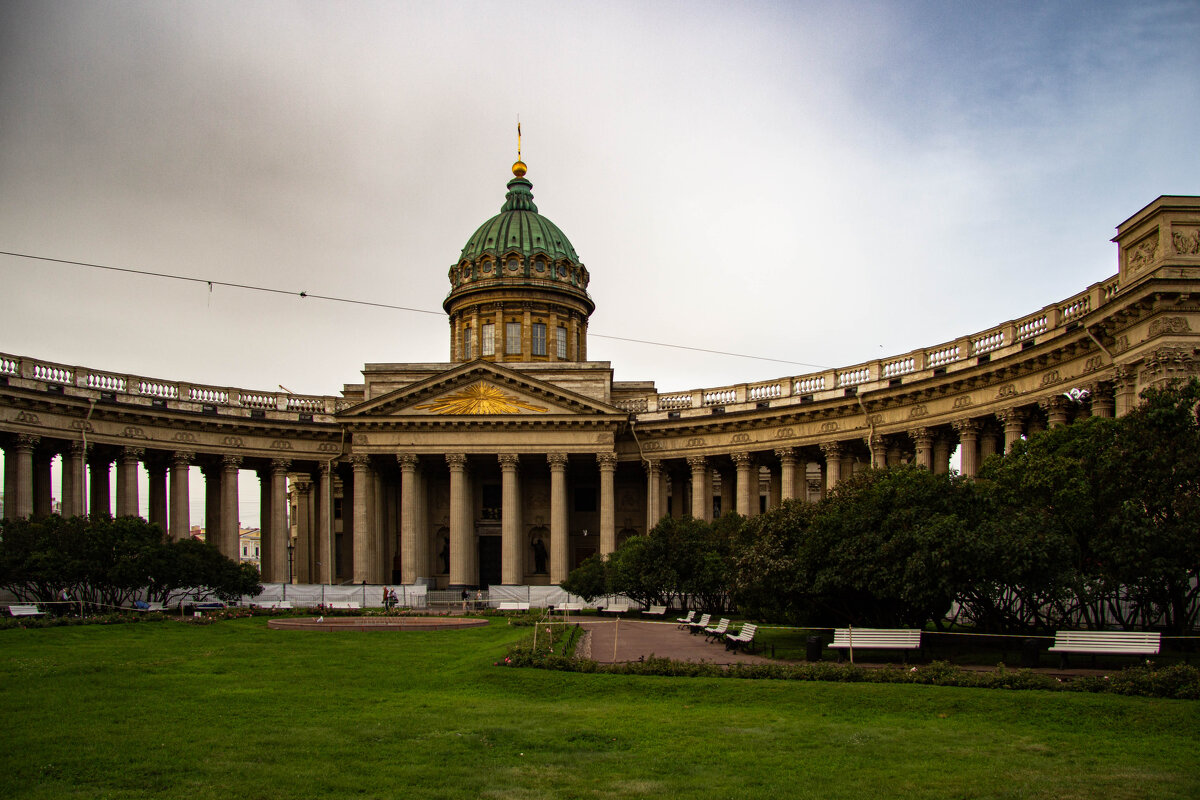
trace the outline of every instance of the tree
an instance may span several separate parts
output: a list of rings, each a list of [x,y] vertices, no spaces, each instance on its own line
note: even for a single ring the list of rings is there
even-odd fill
[[[125,607],[144,591],[167,602],[173,592],[185,587],[203,597],[214,595],[226,600],[261,593],[257,569],[250,565],[241,565],[220,554],[213,546],[190,540],[167,542],[161,528],[137,517],[92,517],[88,518],[54,516],[32,519],[15,519],[0,521],[0,585],[23,599],[46,602],[55,600],[63,590],[93,607]]]

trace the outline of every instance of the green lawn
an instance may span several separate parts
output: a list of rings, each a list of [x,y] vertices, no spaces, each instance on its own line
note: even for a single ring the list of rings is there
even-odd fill
[[[487,798],[907,797],[1192,798],[1200,795],[1200,705],[1193,702],[1068,693],[1012,692],[901,685],[655,678],[546,672],[492,667],[522,630],[495,621],[489,628],[441,632],[331,634],[269,631],[260,617],[197,627],[174,623],[0,631],[0,713],[6,744],[0,751],[0,798],[344,798],[348,797]]]

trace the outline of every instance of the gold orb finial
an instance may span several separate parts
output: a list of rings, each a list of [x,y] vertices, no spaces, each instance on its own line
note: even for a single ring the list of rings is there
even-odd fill
[[[512,165],[512,171],[515,176],[519,178],[524,177],[527,171],[527,166],[523,161],[519,160]]]

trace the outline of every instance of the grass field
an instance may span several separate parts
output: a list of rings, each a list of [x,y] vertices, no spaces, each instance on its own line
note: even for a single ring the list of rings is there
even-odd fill
[[[491,666],[523,631],[495,620],[487,629],[415,633],[314,633],[269,631],[263,617],[196,627],[175,622],[0,631],[0,715],[7,744],[0,750],[0,798],[509,798],[898,797],[1193,798],[1200,795],[1200,706],[1193,702],[1068,693],[990,691],[926,686],[630,677],[510,669]]]

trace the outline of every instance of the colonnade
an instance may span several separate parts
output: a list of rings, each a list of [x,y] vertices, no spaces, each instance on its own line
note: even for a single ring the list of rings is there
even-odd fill
[[[205,482],[205,539],[232,560],[240,560],[239,474],[245,459],[236,454],[204,454],[189,450],[156,450],[138,446],[86,445],[81,441],[25,434],[16,434],[0,440],[4,453],[5,518],[44,516],[54,513],[53,458],[61,457],[58,511],[65,517],[84,515],[138,516],[141,508],[138,465],[147,472],[147,520],[160,526],[175,541],[191,536],[191,467],[199,464]],[[284,580],[287,576],[286,477],[291,461],[255,459],[254,466],[262,483],[262,540],[264,580]],[[113,466],[116,470],[115,499],[111,490]]]

